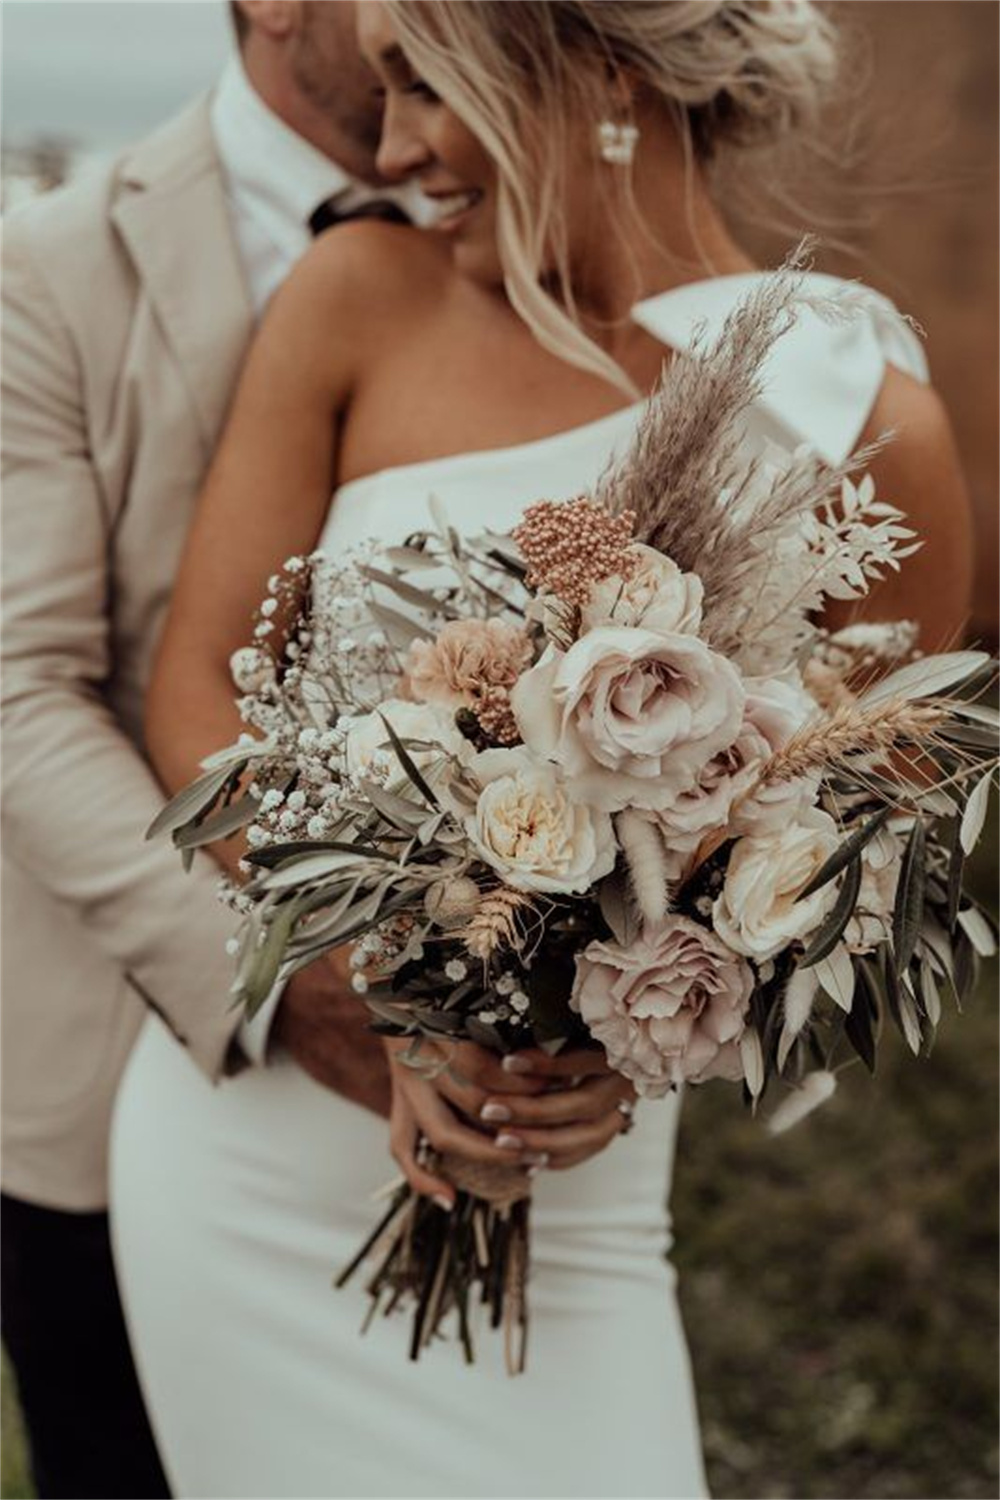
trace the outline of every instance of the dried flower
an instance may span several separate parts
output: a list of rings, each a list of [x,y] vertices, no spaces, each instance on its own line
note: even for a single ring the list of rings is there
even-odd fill
[[[467,950],[475,957],[487,960],[503,947],[518,949],[521,943],[517,920],[532,904],[529,895],[504,887],[500,887],[483,896],[478,910],[462,934]]]
[[[464,706],[475,709],[480,700],[491,688],[510,688],[533,659],[531,641],[523,627],[500,620],[462,619],[448,622],[433,641],[415,640],[410,647],[406,662],[408,687],[417,700],[454,709]]]
[[[540,592],[554,595],[572,606],[581,607],[587,603],[593,585],[615,574],[628,579],[638,562],[628,548],[633,536],[634,515],[629,510],[615,517],[606,507],[586,497],[563,502],[541,501],[527,508],[521,521],[512,533],[529,567],[527,583]]]
[[[510,690],[508,686],[490,686],[481,691],[474,711],[480,728],[489,739],[502,746],[516,745],[521,739],[519,727],[511,705]]]
[[[479,907],[480,893],[474,881],[464,876],[445,878],[428,887],[424,899],[425,910],[429,918],[442,928],[461,926],[473,916]]]

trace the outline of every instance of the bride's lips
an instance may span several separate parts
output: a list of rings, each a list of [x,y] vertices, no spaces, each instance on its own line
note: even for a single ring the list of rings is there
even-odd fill
[[[479,205],[484,197],[483,192],[478,189],[469,189],[445,194],[424,192],[424,196],[434,204],[435,213],[428,227],[443,232],[451,232],[463,224]]]

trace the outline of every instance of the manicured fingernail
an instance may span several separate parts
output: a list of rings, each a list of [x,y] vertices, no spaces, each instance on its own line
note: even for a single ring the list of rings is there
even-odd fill
[[[453,1201],[443,1195],[434,1195],[433,1202],[445,1212],[451,1213],[454,1206]]]
[[[508,1054],[502,1060],[501,1068],[508,1073],[525,1074],[533,1071],[530,1061],[516,1054]]]
[[[529,1171],[534,1172],[549,1165],[550,1158],[548,1153],[543,1152],[541,1153],[532,1153],[524,1159],[530,1164]]]
[[[512,1112],[506,1105],[491,1102],[484,1105],[480,1113],[480,1119],[489,1122],[505,1122],[512,1119]]]
[[[519,1136],[506,1132],[502,1132],[496,1138],[495,1143],[499,1148],[507,1150],[521,1150],[525,1146],[523,1141]]]

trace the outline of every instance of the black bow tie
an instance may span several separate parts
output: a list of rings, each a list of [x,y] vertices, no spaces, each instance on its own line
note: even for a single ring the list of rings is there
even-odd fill
[[[314,237],[339,224],[360,219],[375,219],[407,225],[413,222],[399,205],[391,200],[374,198],[365,203],[351,207],[338,207],[337,198],[340,194],[321,203],[309,218],[308,225]]]

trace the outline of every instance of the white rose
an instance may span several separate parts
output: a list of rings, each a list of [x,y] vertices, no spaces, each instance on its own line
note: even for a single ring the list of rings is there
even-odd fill
[[[587,633],[564,653],[551,645],[536,666],[523,674],[511,695],[511,704],[524,741],[537,757],[558,763],[572,785],[574,797],[606,810],[666,807],[693,784],[711,758],[735,739],[743,719],[744,691],[736,669],[694,636],[603,626]]]
[[[402,741],[428,741],[430,748],[408,750],[416,767],[433,783],[440,772],[447,770],[452,760],[468,761],[473,752],[471,745],[456,728],[451,714],[431,705],[399,699],[388,699],[381,706],[380,713],[374,712],[347,720],[344,725],[346,732],[344,751],[346,770],[353,777],[371,777],[373,766],[387,758],[396,764],[387,784],[397,792],[411,785],[392,747],[382,716],[386,718]]]
[[[518,890],[558,893],[583,893],[614,868],[617,850],[609,814],[570,801],[566,788],[552,767],[537,764],[523,748],[486,750],[473,758],[468,769],[482,788],[474,811],[461,816],[468,838],[482,859],[500,874],[506,884]]]
[[[837,825],[829,815],[817,808],[808,808],[799,821],[765,836],[739,838],[732,848],[722,890],[713,907],[713,927],[726,944],[734,950],[759,961],[775,956],[792,942],[803,938],[822,921],[837,897],[837,882],[832,880],[808,897],[797,899],[840,842]]]
[[[672,633],[697,633],[701,623],[703,587],[698,575],[683,572],[671,558],[651,547],[637,543],[628,547],[628,554],[639,559],[634,571],[627,579],[613,575],[592,586],[589,598],[581,612],[581,621],[584,631],[606,625],[635,627]]]

